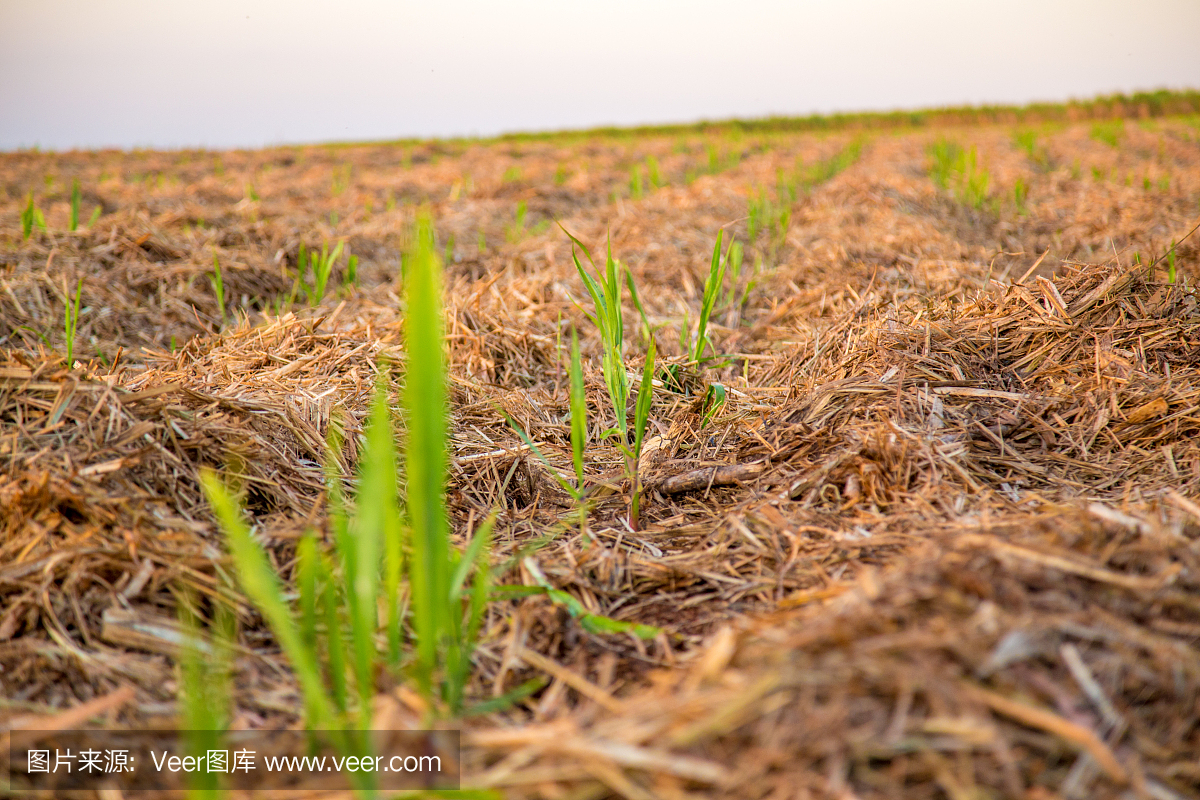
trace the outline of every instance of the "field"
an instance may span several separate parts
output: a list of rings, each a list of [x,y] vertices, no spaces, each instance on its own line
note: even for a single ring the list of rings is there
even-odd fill
[[[719,125],[498,139],[288,147],[254,151],[0,153],[0,730],[191,726],[186,629],[232,617],[229,728],[279,728],[303,724],[304,695],[260,604],[247,594],[200,478],[210,468],[233,486],[289,602],[305,598],[302,539],[333,558],[332,486],[354,494],[364,432],[380,374],[400,428],[412,280],[424,257],[415,221],[429,214],[442,275],[448,403],[446,512],[452,546],[462,550],[494,511],[488,596],[461,701],[417,690],[412,656],[379,671],[373,721],[382,728],[454,727],[463,730],[463,785],[491,798],[1198,797],[1200,784],[1200,234],[1186,238],[1200,216],[1200,117],[1100,105],[1070,119],[850,119],[826,125]],[[624,284],[622,351],[609,374],[595,303],[577,267],[603,272],[608,248],[630,274],[641,307]],[[582,481],[574,481],[571,401],[572,331],[577,332],[587,408]],[[627,372],[630,445],[641,406],[646,434],[634,458],[621,453],[611,375]],[[411,585],[400,584],[402,653],[412,653]],[[721,281],[710,277],[719,232]]]

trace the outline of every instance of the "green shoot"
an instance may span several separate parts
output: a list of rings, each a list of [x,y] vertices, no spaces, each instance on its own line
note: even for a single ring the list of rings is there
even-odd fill
[[[32,190],[28,195],[27,203],[21,214],[21,221],[23,238],[28,239],[31,235],[34,222],[34,215],[35,207],[33,194]]]
[[[225,295],[222,274],[217,254],[214,250],[213,257],[213,272],[210,276],[210,282],[213,288],[217,303],[221,326],[224,327],[226,320]]]
[[[1114,120],[1109,122],[1100,122],[1093,125],[1090,132],[1091,138],[1108,145],[1114,148],[1118,148],[1125,132],[1124,120]]]
[[[712,346],[707,330],[710,317],[723,282],[728,254],[722,259],[721,247],[722,243],[723,231],[719,231],[711,260],[709,273],[705,284],[697,332],[691,355],[691,361],[699,363],[702,359],[707,349]]]
[[[91,215],[87,224],[87,228],[91,228],[99,218],[101,216],[102,210],[100,206],[97,206],[93,211]]]
[[[1014,133],[1014,140],[1018,147],[1025,152],[1030,159],[1034,159],[1037,143],[1037,132],[1033,130],[1021,130]]]
[[[212,636],[204,638],[199,615],[193,606],[195,598],[188,593],[179,598],[178,609],[183,637],[178,663],[180,687],[183,695],[181,703],[189,753],[193,756],[203,756],[210,750],[219,748],[230,719],[230,643],[234,640],[235,620],[227,606],[217,604]],[[204,771],[190,774],[189,797],[213,797],[208,792],[218,789],[218,773]]]
[[[540,569],[533,565],[532,559],[527,559],[525,563],[527,567],[534,566],[529,571],[539,583],[535,586],[505,585],[496,587],[496,596],[500,598],[513,598],[535,596],[544,596],[563,608],[574,618],[578,620],[585,631],[594,634],[623,634],[630,633],[644,640],[654,639],[661,633],[661,629],[654,626],[617,620],[604,616],[588,612],[585,606],[576,598],[564,591],[553,588]]]
[[[522,200],[518,202],[512,225],[507,228],[506,233],[506,239],[510,242],[517,242],[525,235],[526,229],[526,222],[528,209],[526,201]]]
[[[928,152],[931,159],[931,165],[929,169],[930,177],[939,188],[948,189],[950,180],[956,164],[961,156],[962,148],[957,144],[941,138],[930,146]]]
[[[544,676],[537,676],[522,683],[513,689],[499,696],[476,704],[463,710],[462,717],[485,716],[507,710],[539,691],[549,683],[549,679]]]
[[[409,571],[417,646],[415,670],[419,686],[431,695],[434,679],[439,667],[444,677],[442,698],[454,713],[461,709],[474,643],[482,624],[490,578],[487,565],[491,520],[482,525],[460,559],[452,560],[445,504],[446,445],[446,377],[443,349],[443,319],[440,265],[433,249],[434,233],[427,213],[418,218],[415,249],[406,280],[408,312],[405,321],[405,338],[408,354],[404,401],[409,425],[406,461],[408,485],[407,508],[412,530],[412,562]],[[475,570],[464,628],[462,604],[465,578],[472,566]]]
[[[857,162],[861,155],[863,144],[862,139],[855,139],[844,148],[829,158],[817,162],[807,169],[801,172],[799,182],[806,189],[810,189],[828,181]]]
[[[930,163],[929,174],[934,183],[943,189],[951,189],[961,201],[978,210],[982,208],[988,199],[991,177],[987,170],[978,164],[977,151],[975,147],[965,150],[957,144],[946,140],[939,140],[929,147]]]
[[[585,388],[583,380],[581,358],[577,332],[572,328],[571,360],[569,370],[569,386],[572,452],[577,491],[582,493],[583,489],[584,471],[583,454],[586,447],[587,429],[587,412]],[[1172,254],[1172,270],[1174,263]]]
[[[605,434],[616,432],[622,443],[628,446],[627,406],[629,395],[628,377],[624,365],[624,329],[621,302],[621,288],[624,281],[624,265],[613,258],[610,241],[603,275],[594,276],[584,268],[578,258],[578,250],[582,250],[594,269],[596,265],[588,249],[576,238],[568,232],[568,236],[573,243],[572,256],[578,272],[594,304],[595,313],[587,316],[600,331],[602,343],[602,370],[616,426]]]
[[[81,294],[83,278],[79,277],[73,303],[70,294],[66,295],[64,323],[64,327],[67,367],[71,368],[73,364],[73,355],[80,310]]]
[[[578,251],[582,250],[594,270],[596,266],[587,247],[563,228],[573,244],[572,256],[578,272],[593,301],[595,312],[587,315],[601,332],[602,350],[602,370],[616,425],[605,432],[604,436],[616,436],[618,447],[624,455],[625,470],[631,484],[630,526],[636,530],[638,526],[640,487],[637,469],[652,399],[654,366],[656,347],[653,335],[649,336],[647,357],[635,412],[635,428],[631,439],[628,424],[627,411],[630,394],[629,377],[624,364],[624,328],[622,306],[622,283],[627,286],[648,330],[649,326],[632,278],[626,272],[623,264],[612,257],[611,242],[609,243],[604,273],[594,275],[583,267],[578,257]]]
[[[405,320],[405,342],[409,352],[404,404],[409,415],[409,435],[407,449],[408,509],[413,532],[413,597],[414,625],[417,635],[417,677],[419,686],[428,697],[431,693],[440,650],[451,643],[445,601],[449,588],[449,557],[447,523],[444,510],[445,450],[445,379],[443,363],[440,272],[433,250],[433,228],[427,216],[422,216],[416,232],[416,247],[407,272],[408,313]]]
[[[666,185],[662,177],[658,161],[652,154],[646,158],[646,164],[650,186],[655,189],[661,188]]]
[[[748,202],[747,237],[751,244],[755,242],[758,234],[762,227],[762,222],[769,202],[767,198],[765,189],[760,189],[758,196],[751,195]]]
[[[290,301],[294,302],[297,290],[302,291],[308,300],[309,306],[315,308],[324,298],[334,264],[341,255],[345,244],[340,241],[331,254],[328,248],[328,243],[324,244],[320,253],[308,251],[303,243],[300,244],[297,265],[297,274]],[[311,284],[308,278],[310,271],[312,276]],[[355,270],[358,262],[354,262]]]
[[[572,329],[571,361],[569,368],[569,396],[572,461],[575,477],[574,484],[564,478],[520,425],[504,411],[500,412],[529,449],[545,466],[561,487],[579,507],[581,533],[586,533],[587,506],[585,501],[587,493],[584,487],[584,451],[586,447],[587,427],[587,408],[577,331]]]
[[[635,531],[639,529],[640,498],[642,490],[641,480],[638,470],[640,458],[652,402],[653,378],[656,356],[656,343],[652,336],[649,343],[641,381],[635,407],[635,420],[634,443],[630,459],[631,467],[631,501],[630,526]]]
[[[315,651],[304,644],[304,637],[294,621],[278,575],[272,567],[261,545],[253,538],[234,497],[215,473],[206,470],[201,476],[202,486],[227,538],[241,587],[251,601],[267,621],[290,663],[299,683],[305,707],[306,722],[310,728],[320,730],[335,730],[339,728],[339,716],[324,686]]]
[[[1168,267],[1167,278],[1169,284],[1176,284],[1176,257],[1175,253],[1176,247],[1176,243],[1173,241],[1167,255],[1167,261]]]
[[[343,242],[339,242],[331,254],[328,250],[327,245],[323,246],[321,254],[319,259],[314,259],[315,254],[310,252],[310,261],[315,261],[312,265],[314,278],[313,291],[309,296],[310,306],[315,306],[323,299],[334,262],[339,258],[344,247]]]
[[[386,373],[380,378],[360,460],[355,514],[347,515],[334,454],[341,449],[332,433],[327,464],[329,524],[333,534],[335,560],[328,559],[311,534],[302,539],[297,550],[297,600],[290,602],[260,543],[253,538],[233,495],[212,472],[203,473],[202,484],[227,538],[241,587],[268,623],[300,682],[308,728],[335,732],[335,745],[344,753],[368,750],[367,742],[344,731],[350,726],[369,731],[376,677],[382,664],[402,669],[400,583],[405,577],[410,585],[416,645],[412,668],[421,690],[433,701],[435,690],[451,714],[461,711],[474,643],[481,631],[489,589],[488,555],[492,520],[485,521],[461,556],[450,547],[444,495],[446,398],[439,269],[429,217],[421,216],[409,270],[405,335],[408,351],[405,402],[408,422],[407,473],[407,518],[411,525],[411,557],[406,559],[397,480],[397,459],[388,401]],[[363,788],[370,788],[370,776],[361,778]]]
[[[79,219],[79,213],[81,201],[81,195],[78,179],[72,181],[72,188],[70,202],[69,231],[73,232],[78,229]]]
[[[1028,186],[1022,178],[1018,177],[1015,181],[1013,191],[1014,203],[1017,209],[1018,213],[1024,215],[1027,211]]]
[[[640,199],[644,196],[643,177],[643,166],[639,164],[633,166],[630,170],[630,178],[629,185],[631,198],[636,200]]]
[[[727,398],[727,391],[723,385],[718,383],[714,383],[709,385],[705,393],[704,402],[704,411],[701,423],[701,430],[710,423],[717,412],[725,405]]]

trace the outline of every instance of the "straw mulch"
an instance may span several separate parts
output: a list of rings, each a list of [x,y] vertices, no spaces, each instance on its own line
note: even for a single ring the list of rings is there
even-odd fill
[[[607,241],[635,276],[665,364],[685,361],[679,328],[693,324],[717,227],[746,238],[747,197],[850,146],[855,134],[613,139],[283,149],[258,153],[14,154],[0,158],[8,192],[0,208],[0,608],[0,726],[11,729],[86,725],[176,726],[177,604],[229,603],[241,622],[233,724],[250,728],[298,724],[298,691],[264,624],[239,592],[198,482],[201,469],[221,470],[236,486],[282,577],[292,580],[294,540],[307,529],[326,530],[322,477],[330,436],[344,446],[331,457],[351,485],[361,424],[386,362],[394,398],[403,373],[401,256],[414,202],[431,202],[448,260],[445,270],[451,409],[450,514],[457,543],[499,508],[492,566],[503,584],[553,584],[592,613],[662,628],[656,639],[591,633],[547,596],[493,602],[477,655],[470,702],[487,701],[540,674],[549,686],[506,710],[464,719],[464,784],[513,797],[1200,797],[1200,309],[1192,284],[1198,250],[1192,238],[1177,249],[1180,282],[1148,263],[1192,227],[1200,185],[1194,126],[1172,120],[1127,127],[1118,148],[1090,137],[1087,125],[1040,132],[1040,156],[1031,159],[1000,126],[912,132],[865,141],[859,163],[798,195],[783,235],[749,241],[733,304],[720,303],[712,334],[730,360],[673,382],[660,370],[641,473],[648,490],[639,527],[631,528],[620,454],[599,435],[613,423],[600,372],[600,347],[559,222],[602,254]],[[586,470],[591,506],[586,534],[571,501],[504,419],[516,419],[559,473],[571,473],[565,352],[574,325],[580,333],[591,416]],[[975,146],[993,176],[992,203],[975,209],[928,180],[925,148],[942,136]],[[362,259],[356,287],[339,268],[315,309],[293,304],[297,251],[339,237]],[[66,233],[63,192],[40,199],[51,229],[23,240],[18,221],[26,190],[78,177],[105,212],[94,227]],[[427,708],[408,686],[390,686],[376,699],[380,724],[419,727]],[[84,299],[74,365],[63,363],[62,303],[82,277]],[[670,185],[632,198],[628,171],[653,154]],[[223,324],[209,275],[217,252],[234,317]],[[640,375],[643,334],[627,325],[628,370]],[[702,389],[711,380],[727,386],[728,402],[710,415]],[[1007,199],[1018,177],[1029,186],[1024,208]]]

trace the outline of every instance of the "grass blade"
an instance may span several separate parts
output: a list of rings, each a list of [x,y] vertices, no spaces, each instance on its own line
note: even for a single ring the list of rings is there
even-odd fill
[[[418,683],[427,696],[431,695],[439,648],[451,628],[446,602],[449,586],[449,549],[444,504],[446,386],[444,373],[440,266],[434,252],[432,224],[427,213],[417,221],[416,244],[407,277],[408,314],[405,323],[405,341],[408,352],[405,401],[408,418],[407,464],[409,517],[413,530],[411,580],[416,637]]]
[[[584,475],[583,453],[586,446],[587,426],[587,412],[585,388],[583,381],[581,358],[577,332],[572,328],[571,360],[569,369],[570,393],[571,438],[573,462],[576,478],[576,492],[582,492]]]
[[[73,232],[77,230],[79,225],[79,214],[81,202],[81,196],[79,183],[76,178],[72,183],[72,188],[70,202],[69,231]]]
[[[710,265],[710,271],[705,284],[696,338],[692,355],[692,361],[699,362],[709,345],[707,330],[709,320],[724,277],[725,263],[722,259],[721,251],[723,232],[719,230]]]
[[[261,547],[252,537],[233,498],[215,473],[206,470],[201,476],[203,489],[226,535],[242,588],[266,619],[294,669],[304,698],[308,722],[314,729],[333,730],[337,728],[334,713],[324,688],[313,652],[304,646],[303,639],[293,620],[283,596],[278,576],[271,567]]]

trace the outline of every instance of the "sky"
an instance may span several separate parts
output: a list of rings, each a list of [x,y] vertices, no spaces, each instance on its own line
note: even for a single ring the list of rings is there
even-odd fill
[[[206,0],[0,0],[0,150],[118,147],[255,147],[284,143],[491,135],[495,133],[849,111],[1062,100],[1138,90],[1200,88],[1200,0],[1010,0],[1002,3],[971,0],[747,0],[736,3],[708,0],[446,0],[418,3],[407,0]]]

